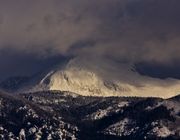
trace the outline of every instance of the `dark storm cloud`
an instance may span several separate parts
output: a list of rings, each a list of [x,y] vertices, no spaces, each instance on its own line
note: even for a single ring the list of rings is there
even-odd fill
[[[5,1],[0,1],[0,50],[9,48],[18,52],[27,54],[39,59],[40,57],[46,58],[56,56],[56,55],[73,56],[89,55],[98,56],[109,57],[117,61],[128,61],[136,63],[142,62],[153,62],[166,64],[170,64],[180,59],[180,30],[179,26],[180,22],[180,0],[75,0],[30,0],[32,1],[18,0],[15,1],[7,0]],[[1,55],[0,58],[3,59],[5,55]]]
[[[32,75],[42,71],[45,69],[48,70],[54,65],[58,64],[62,64],[70,59],[71,58],[66,58],[62,56],[59,55],[55,56],[55,55],[50,57],[41,59],[40,57],[34,54],[30,54],[19,51],[12,49],[7,49],[5,48],[1,50],[0,55],[1,56],[0,63],[1,68],[0,69],[0,81],[12,76],[32,76]]]

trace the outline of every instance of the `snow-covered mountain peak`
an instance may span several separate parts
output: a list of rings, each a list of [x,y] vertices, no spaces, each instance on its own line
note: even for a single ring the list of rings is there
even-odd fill
[[[106,96],[106,93],[108,96],[109,89],[104,84],[103,80],[94,73],[80,68],[75,67],[71,67],[69,68],[64,70],[60,70],[55,72],[51,72],[48,74],[47,74],[45,79],[41,80],[40,85],[41,87],[45,87],[50,89],[48,90],[57,90],[74,92],[83,95],[90,96],[94,95],[99,96]],[[48,80],[49,82],[49,83],[47,82]]]
[[[85,96],[127,96],[150,97],[156,97],[167,98],[172,97],[180,93],[180,81],[173,79],[162,80],[141,75],[135,71],[133,65],[125,63],[117,62],[112,62],[108,59],[105,61],[100,59],[84,57],[82,58],[78,57],[71,60],[64,67],[58,66],[53,67],[49,70],[45,70],[44,72],[37,74],[31,78],[29,78],[23,82],[24,83],[15,87],[15,88],[11,87],[11,81],[17,81],[15,80],[11,80],[2,84],[1,88],[7,87],[9,88],[4,90],[8,91],[17,92],[29,92],[51,90],[66,91],[79,94]]]
[[[88,96],[119,96],[120,94],[125,95],[121,93],[129,90],[128,87],[121,87],[118,83],[118,81],[111,81],[106,73],[106,72],[102,66],[108,67],[103,64],[100,66],[93,66],[91,63],[93,60],[88,63],[86,63],[88,58],[78,58],[80,57],[70,60],[69,63],[63,68],[59,68],[58,66],[53,70],[52,70],[45,75],[40,81],[38,85],[33,88],[33,92],[35,90],[56,90],[67,91],[77,93],[81,95]],[[97,61],[102,61],[98,59],[97,59]]]
[[[57,68],[47,73],[37,86],[35,86],[34,90],[56,90],[73,92],[85,96],[129,96],[152,97],[157,97],[168,98],[174,96],[178,94],[180,90],[179,81],[174,80],[174,82],[171,86],[169,83],[173,81],[169,80],[161,81],[163,80],[143,76],[134,71],[132,65],[128,64],[121,63],[117,64],[110,63],[111,65],[106,64],[109,63],[99,60],[101,59],[97,59],[99,65],[93,65],[95,60],[90,61],[90,58],[77,58],[70,60],[68,64],[63,68]]]

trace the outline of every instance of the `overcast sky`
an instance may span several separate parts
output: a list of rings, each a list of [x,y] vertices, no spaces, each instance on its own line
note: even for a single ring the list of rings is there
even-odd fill
[[[87,56],[85,55],[96,57],[109,58],[117,62],[123,61],[138,64],[147,64],[154,65],[160,70],[160,74],[162,74],[162,64],[165,71],[165,78],[167,73],[169,77],[180,70],[174,70],[180,59],[180,7],[180,0],[18,0],[14,1],[10,0],[0,0],[0,80],[10,76],[19,74],[26,75],[30,75],[59,62],[68,57],[77,56]]]

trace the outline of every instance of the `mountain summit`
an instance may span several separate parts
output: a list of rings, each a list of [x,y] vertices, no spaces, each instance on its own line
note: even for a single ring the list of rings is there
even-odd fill
[[[108,58],[106,61],[99,59],[91,59],[87,57],[83,58],[75,58],[71,60],[63,67],[56,66],[50,69],[36,75],[30,78],[22,78],[24,79],[18,77],[12,78],[1,83],[0,87],[5,90],[10,90],[14,92],[31,92],[49,90],[54,90],[67,91],[79,94],[85,96],[127,96],[150,97],[155,97],[168,98],[179,94],[180,88],[180,83],[178,80],[172,79],[163,80],[140,75],[135,69],[133,65],[120,62],[112,63]],[[100,65],[92,65],[97,62]],[[11,89],[11,84],[13,86]]]

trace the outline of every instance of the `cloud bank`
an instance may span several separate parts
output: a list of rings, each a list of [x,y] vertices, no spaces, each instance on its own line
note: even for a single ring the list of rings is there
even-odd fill
[[[21,0],[14,1],[8,0],[5,1],[0,1],[0,51],[4,50],[10,50],[24,55],[31,56],[38,59],[44,59],[55,57],[59,55],[64,56],[84,56],[103,57],[110,58],[115,61],[123,61],[133,63],[138,63],[142,62],[149,63],[156,63],[170,65],[180,60],[180,26],[180,1],[178,0],[127,0],[56,0],[33,0],[29,1]],[[5,55],[1,55],[0,58],[5,60],[11,59]]]

